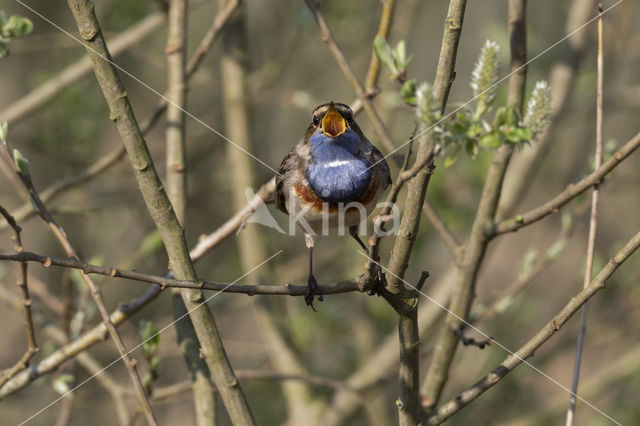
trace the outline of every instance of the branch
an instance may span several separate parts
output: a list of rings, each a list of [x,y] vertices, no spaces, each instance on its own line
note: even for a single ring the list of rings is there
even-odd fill
[[[374,127],[374,129],[384,147],[390,152],[394,151],[395,147],[392,139],[389,133],[370,100],[368,95],[356,76],[352,68],[344,54],[334,38],[323,16],[320,12],[315,1],[316,0],[304,0],[307,5],[320,29],[322,35],[322,39],[328,46],[331,52],[343,73],[353,88],[370,118]]]
[[[624,262],[640,247],[640,231],[629,240],[623,248],[614,256],[610,260],[588,286],[571,299],[557,315],[550,321],[532,338],[519,349],[507,357],[496,369],[450,401],[442,405],[428,417],[427,424],[440,424],[467,405],[472,402],[488,389],[496,384],[517,366],[533,355],[535,351],[558,331],[584,303],[604,287],[606,282],[618,268]]]
[[[166,288],[182,288],[244,294],[251,296],[258,295],[275,295],[304,296],[307,286],[282,285],[234,284],[203,280],[183,280],[162,276],[147,274],[132,270],[123,270],[111,267],[105,267],[91,264],[72,258],[55,258],[25,251],[17,254],[0,254],[0,260],[20,262],[37,262],[42,264],[46,267],[57,266],[81,270],[84,274],[96,274],[116,278],[123,278],[139,282],[155,284],[162,290]],[[321,286],[324,294],[338,294],[359,291],[358,286],[362,277]]]
[[[505,181],[496,217],[499,221],[511,214],[513,209],[524,194],[528,193],[528,188],[534,180],[535,172],[540,169],[539,165],[546,154],[553,140],[552,136],[554,128],[560,126],[560,119],[568,104],[568,100],[574,86],[575,79],[581,59],[588,46],[588,31],[579,31],[564,42],[562,57],[554,64],[550,72],[551,102],[551,114],[549,126],[536,142],[518,152],[512,160]],[[573,0],[567,8],[568,12],[565,25],[565,32],[570,33],[583,24],[590,18],[595,4],[595,0]]]
[[[65,89],[87,75],[92,71],[92,64],[88,57],[83,58],[68,66],[32,91],[0,112],[0,119],[13,124],[25,118],[54,98]],[[126,51],[164,23],[166,15],[163,11],[157,11],[149,15],[114,37],[110,44],[112,57],[117,57]]]
[[[93,4],[88,0],[68,0],[82,38],[94,66],[94,71],[110,110],[110,116],[114,121],[126,150],[138,184],[148,210],[157,227],[167,251],[172,272],[179,279],[196,279],[196,274],[187,249],[184,234],[157,173],[144,138],[140,131],[124,87],[112,63],[107,61],[110,57],[96,17],[93,8]],[[251,425],[255,423],[242,389],[238,384],[233,372],[209,307],[202,304],[203,298],[201,291],[193,291],[185,302],[202,348],[203,355],[220,393],[232,422]]]
[[[458,239],[440,216],[427,198],[423,207],[423,212],[447,247],[452,257],[454,264],[459,264],[463,254],[464,248]]]
[[[378,27],[377,35],[386,39],[387,39],[393,18],[395,0],[385,0],[381,2],[383,7]],[[372,52],[365,82],[366,91],[370,93],[374,91],[376,87],[379,75],[380,67],[380,63],[374,52]]]
[[[73,342],[52,353],[30,369],[20,373],[0,388],[0,399],[24,387],[39,377],[53,371],[66,361],[81,352],[102,341],[106,338],[106,327],[101,323],[85,333]],[[265,184],[244,209],[237,213],[218,229],[202,239],[189,253],[194,262],[199,261],[208,252],[223,241],[241,226],[242,220],[254,211],[256,204],[269,197],[273,190],[274,181],[272,178],[269,183]],[[159,285],[148,288],[136,298],[123,304],[110,315],[111,321],[117,326],[126,320],[152,301],[161,293],[163,287]]]
[[[27,264],[24,262],[20,262],[20,278],[16,281],[21,293],[21,304],[24,311],[24,323],[27,340],[27,349],[23,355],[14,366],[2,372],[0,376],[0,387],[13,377],[20,371],[28,367],[30,359],[38,352],[39,348],[36,340],[31,307],[32,302],[29,293],[27,278]],[[13,238],[16,254],[23,252],[20,227],[6,209],[0,205],[0,213],[4,218],[12,229],[14,234]]]
[[[144,412],[150,425],[156,425],[157,421],[150,405],[136,367],[136,362],[130,356],[119,334],[111,321],[99,288],[87,274],[83,273],[81,277],[90,289],[90,293],[100,313],[107,330],[123,360],[137,393]],[[28,169],[21,168],[17,161],[12,158],[7,142],[0,145],[0,153],[8,163],[13,164],[14,170],[21,180],[28,192],[35,209],[70,258],[80,259],[72,245],[66,233],[56,222],[40,198],[32,182]]]
[[[166,50],[167,56],[167,98],[171,102],[167,104],[166,147],[166,180],[167,194],[176,213],[177,218],[184,228],[187,204],[187,165],[185,115],[187,83],[186,68],[188,0],[171,0],[169,4],[168,21],[168,30]],[[206,363],[200,355],[200,347],[194,327],[189,317],[179,322],[188,312],[183,299],[189,297],[189,290],[174,289],[172,297],[173,313],[176,323],[177,342],[191,376],[196,423],[200,426],[215,424],[215,389],[210,379],[210,374]]]
[[[597,78],[596,103],[596,135],[594,159],[594,168],[597,169],[601,166],[602,160],[602,139],[603,133],[602,129],[603,113],[603,29],[602,4],[599,4],[598,11],[600,15],[598,21]],[[580,371],[584,341],[586,331],[587,311],[588,306],[585,302],[581,309],[580,323],[579,324],[571,392],[566,420],[566,426],[572,426],[574,420],[576,400]],[[592,191],[591,209],[583,286],[584,289],[588,286],[592,278],[594,256],[597,227],[598,209],[599,189],[596,184]]]
[[[124,146],[121,145],[75,176],[64,178],[51,185],[40,193],[41,198],[45,204],[61,193],[77,185],[88,182],[118,163],[124,156],[126,152]],[[199,68],[207,54],[228,22],[231,16],[240,4],[240,0],[233,0],[218,11],[213,20],[210,28],[200,42],[187,65],[187,80],[188,82]],[[142,134],[146,136],[159,120],[161,116],[166,110],[166,101],[162,98],[148,118],[140,126]],[[35,214],[30,203],[27,202],[12,214],[19,222]],[[110,45],[112,48],[111,52],[113,56],[117,55],[115,43],[120,39],[115,38]],[[84,58],[80,61],[87,62],[87,72],[92,70],[89,58]],[[162,18],[159,24],[164,22],[165,12],[157,12]],[[192,9],[206,3],[199,1],[193,5]],[[0,225],[0,230],[4,229],[5,225]],[[71,79],[68,84],[72,83],[76,79]],[[1,118],[3,113],[0,113]]]
[[[560,208],[579,195],[591,187],[600,184],[606,175],[624,160],[640,146],[640,133],[638,133],[615,152],[613,156],[600,167],[584,178],[577,183],[568,185],[566,189],[550,200],[542,205],[527,212],[491,225],[485,228],[485,233],[490,236],[494,236],[510,232],[516,231],[523,227],[531,224],[553,213],[558,212]]]
[[[421,409],[421,400],[419,382],[419,347],[416,303],[408,313],[399,315],[399,331],[401,352],[400,359],[400,399],[398,403],[399,425],[417,424]],[[388,283],[388,289],[391,293],[403,295],[407,291],[402,282],[419,228],[422,209],[431,175],[427,169],[422,169],[408,184],[407,197],[405,209],[395,241],[388,267],[392,275]],[[466,4],[465,0],[454,1],[450,2],[434,84],[434,97],[444,111],[449,89],[454,78],[456,57]],[[418,139],[416,163],[426,161],[431,165],[434,149],[433,144],[429,139],[428,133],[423,131]]]
[[[485,252],[490,240],[484,233],[485,224],[493,222],[495,215],[504,177],[513,149],[512,145],[508,144],[499,148],[493,155],[469,237],[459,264],[457,279],[449,309],[444,325],[436,346],[422,390],[427,411],[433,409],[440,399],[443,388],[448,378],[449,371],[458,343],[458,338],[455,333],[462,321],[458,318],[466,319],[473,299],[477,277]],[[511,75],[509,85],[508,105],[521,110],[526,69],[517,70],[526,60],[526,27],[525,12],[526,0],[508,0],[508,16],[511,45]]]

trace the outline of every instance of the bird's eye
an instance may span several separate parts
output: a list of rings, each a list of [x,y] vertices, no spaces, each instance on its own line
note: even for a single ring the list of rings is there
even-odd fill
[[[319,125],[319,121],[320,121],[318,116],[313,116],[313,122],[314,126],[318,126]]]

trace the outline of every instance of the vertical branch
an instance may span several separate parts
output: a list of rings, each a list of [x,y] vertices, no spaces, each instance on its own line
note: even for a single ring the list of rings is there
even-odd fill
[[[388,130],[384,125],[362,85],[359,81],[347,59],[334,38],[327,23],[317,7],[315,0],[304,0],[310,10],[320,29],[322,36],[322,40],[326,43],[339,66],[360,100],[367,114],[370,118],[375,131],[384,147],[390,152],[396,149]]]
[[[88,287],[108,332],[114,343],[123,361],[133,383],[144,412],[150,425],[156,425],[157,421],[150,405],[136,367],[136,361],[131,358],[107,311],[100,289],[86,273],[82,272],[81,276]],[[23,167],[13,160],[7,144],[0,144],[0,153],[8,163],[13,164],[14,170],[28,192],[34,208],[56,238],[69,257],[76,259],[80,259],[72,245],[66,233],[56,222],[40,198],[34,186],[27,166]]]
[[[392,21],[394,9],[395,0],[382,0],[383,9],[379,23],[377,35],[386,39],[388,36]],[[367,93],[371,93],[376,87],[380,69],[380,63],[376,55],[372,52],[368,69],[365,81],[365,89]]]
[[[186,66],[188,0],[171,0],[169,4],[168,19],[168,32],[166,49],[167,57],[167,97],[171,102],[167,103],[166,146],[166,170],[167,194],[176,213],[178,221],[185,227],[187,200],[187,164],[185,116],[183,110],[186,106],[187,74]],[[215,390],[210,380],[210,375],[206,364],[200,355],[200,347],[195,330],[189,317],[176,322],[177,339],[191,377],[193,398],[195,407],[196,425],[203,426],[215,424]],[[186,314],[187,310],[179,289],[172,289],[172,302],[174,319],[182,318]]]
[[[114,121],[126,150],[138,184],[148,210],[158,229],[168,254],[171,270],[177,279],[197,280],[197,277],[187,249],[183,230],[170,203],[156,170],[145,141],[134,115],[125,90],[113,64],[109,62],[110,56],[94,12],[93,4],[88,0],[67,0],[79,29],[81,37],[93,64],[95,73],[110,110],[110,116]],[[234,423],[251,425],[255,423],[244,394],[232,369],[212,314],[208,306],[202,303],[205,298],[200,290],[182,291],[183,298],[202,348],[202,354],[207,364],[229,414]]]
[[[250,101],[247,88],[248,72],[248,63],[246,17],[246,8],[240,7],[239,12],[230,21],[227,29],[222,36],[223,50],[221,65],[221,72],[223,91],[223,105],[226,135],[237,144],[248,151],[253,151],[250,124]],[[254,302],[257,318],[268,352],[270,361],[279,373],[304,376],[309,374],[288,341],[286,333],[272,315],[273,311],[284,311],[284,300],[268,300],[258,297]],[[316,399],[311,386],[303,381],[282,381],[280,385],[286,401],[288,412],[287,424],[309,424],[310,420],[319,418],[321,405]],[[228,181],[234,208],[240,211],[247,203],[247,188],[253,188],[255,184],[255,162],[236,148],[229,146],[226,152],[230,168],[233,172],[233,178]],[[238,247],[242,266],[247,269],[266,257],[266,244],[258,226],[248,225],[238,234]],[[252,275],[253,281],[259,282],[268,277],[269,268]],[[227,0],[221,4],[225,8],[233,0]]]
[[[24,310],[24,323],[27,339],[27,349],[19,361],[14,366],[7,370],[2,372],[0,379],[0,386],[4,385],[8,380],[14,376],[20,371],[28,366],[31,359],[39,350],[36,339],[31,308],[32,300],[30,297],[27,280],[27,262],[19,262],[20,274],[17,284],[20,289],[22,306]],[[22,252],[23,248],[20,234],[21,228],[7,210],[0,206],[0,213],[5,219],[13,231],[14,235],[12,238],[15,250],[18,253]]]
[[[602,160],[602,131],[603,109],[603,29],[602,4],[598,4],[598,11],[600,15],[598,19],[598,38],[597,71],[596,116],[596,142],[594,158],[594,168],[597,169],[601,166]],[[588,305],[586,302],[581,308],[579,327],[570,399],[566,419],[566,426],[572,426],[574,421],[576,400],[584,342],[586,330],[587,312]],[[583,285],[583,289],[587,288],[591,282],[597,225],[599,189],[597,185],[595,185],[592,192],[591,209],[585,268]]]
[[[467,318],[474,294],[477,277],[485,252],[490,240],[484,233],[485,226],[492,222],[495,215],[504,177],[513,149],[511,145],[503,145],[493,155],[466,248],[460,262],[457,266],[457,277],[449,308],[453,314],[447,315],[444,326],[436,344],[432,360],[422,390],[426,410],[431,411],[439,401],[443,388],[448,379],[448,374],[458,343],[458,338],[454,332],[462,324],[458,318]],[[508,19],[511,43],[511,67],[512,73],[526,62],[526,22],[525,18],[526,0],[508,0]],[[510,75],[508,105],[520,111],[522,107],[526,68],[522,69]]]
[[[521,198],[525,194],[539,164],[550,146],[552,128],[557,124],[572,91],[579,64],[587,45],[588,31],[579,31],[564,42],[564,50],[561,60],[552,67],[550,75],[550,85],[552,89],[551,104],[552,113],[549,127],[541,136],[537,142],[517,153],[511,162],[505,181],[496,218],[502,219],[508,216]],[[568,8],[568,14],[565,26],[565,32],[570,33],[585,22],[591,15],[595,0],[573,0]]]
[[[185,67],[187,43],[186,34],[186,25],[188,5],[188,0],[170,0],[169,4],[168,27],[168,35],[166,47],[167,61],[167,98],[171,101],[167,103],[166,143],[166,181],[167,193],[179,222],[184,226],[187,197],[185,126],[185,115],[183,110],[186,105],[186,71]]]
[[[421,414],[419,384],[419,373],[417,307],[417,302],[408,311],[399,313],[399,334],[401,351],[400,362],[400,399],[398,403],[399,425],[417,425]],[[414,178],[409,181],[405,209],[389,262],[390,277],[387,290],[392,293],[401,295],[407,291],[402,282],[419,227],[422,210],[431,174],[430,167],[420,169]],[[456,58],[466,4],[466,0],[451,0],[445,25],[441,49],[434,86],[436,101],[441,103],[441,110],[445,109],[448,93],[454,78]],[[433,164],[433,145],[427,133],[423,132],[418,140],[416,164]]]

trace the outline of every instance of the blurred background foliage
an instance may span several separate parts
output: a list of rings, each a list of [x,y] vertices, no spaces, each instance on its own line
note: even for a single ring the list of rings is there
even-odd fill
[[[305,132],[313,107],[330,100],[349,103],[356,98],[322,40],[315,22],[303,1],[246,1],[251,135],[255,155],[274,167]],[[123,161],[93,181],[67,192],[48,205],[85,258],[100,257],[105,265],[117,265],[158,274],[164,273],[167,261],[159,245],[148,238],[154,230],[128,165]],[[49,183],[76,173],[121,144],[94,76],[90,74],[23,119],[10,125],[9,139],[29,160],[35,184],[42,191]],[[396,327],[395,314],[383,300],[358,293],[327,297],[315,314],[298,298],[285,298],[284,304],[274,304],[276,320],[289,332],[291,343],[312,374],[344,380],[361,365]],[[586,399],[625,424],[639,424],[640,359],[630,364],[624,374],[612,377],[602,373],[640,344],[640,261],[637,255],[615,274],[606,288],[591,301],[581,385],[593,387]],[[552,128],[550,149],[516,208],[519,212],[535,207],[590,171],[595,127],[595,24],[585,28],[589,39],[572,95]],[[511,350],[522,344],[581,288],[586,242],[589,197],[580,197],[564,209],[574,213],[574,228],[563,249],[505,311],[477,325]],[[622,144],[637,132],[640,104],[640,5],[627,0],[605,18],[605,140]],[[186,233],[191,246],[235,212],[230,201],[234,175],[226,161],[227,143],[192,119],[187,119],[189,202]],[[563,419],[568,393],[524,365],[449,422],[453,424],[559,424]],[[86,53],[82,47],[16,3],[6,0],[0,9],[29,17],[35,23],[32,35],[12,42],[10,56],[0,61],[0,112]],[[561,215],[556,215],[494,242],[486,258],[477,288],[476,304],[488,304],[500,297],[520,273],[526,253],[534,248],[540,257],[561,236]],[[601,211],[597,242],[596,270],[638,229],[640,162],[637,153],[612,173],[601,187]],[[457,236],[464,236],[470,228],[491,152],[482,149],[475,160],[463,155],[446,170],[440,157],[427,196]],[[433,81],[448,2],[409,0],[397,3],[389,44],[405,40],[412,59],[407,73],[421,81]],[[449,99],[449,109],[471,98],[470,76],[480,48],[487,39],[498,41],[502,52],[501,77],[508,69],[508,37],[505,0],[469,1],[458,55],[457,74]],[[249,296],[221,294],[210,301],[234,368],[271,368],[253,304]],[[356,1],[326,0],[319,4],[339,43],[361,81],[366,73],[381,8],[377,0]],[[190,83],[187,110],[224,134],[219,42]],[[160,28],[117,58],[117,64],[161,93],[166,86],[165,29]],[[572,1],[529,1],[528,14],[529,58],[565,36],[565,24]],[[307,265],[302,233],[292,238],[261,227],[269,255],[283,248],[284,253],[273,260],[266,282],[304,284]],[[317,277],[321,284],[351,278],[362,272],[363,260],[349,238],[327,237],[317,243]],[[424,268],[431,272],[425,290],[446,277],[451,265],[447,249],[424,219],[406,278],[414,283]],[[467,348],[459,349],[444,396],[447,400],[498,364],[506,355],[498,346],[482,350]],[[570,382],[578,317],[535,354],[532,363],[565,385]],[[413,127],[414,113],[403,103],[386,69],[378,80],[381,92],[374,101],[397,146],[407,139]],[[107,40],[159,8],[157,1],[98,1],[95,7]],[[15,424],[57,396],[47,376],[1,402],[4,424]],[[114,424],[113,410],[103,389],[93,380],[77,392],[71,424]],[[245,389],[260,424],[282,424],[287,414],[278,382],[246,381]],[[229,282],[243,274],[235,238],[228,239],[196,266],[200,277]],[[162,333],[157,351],[159,376],[154,387],[185,380],[187,371],[175,341],[174,327]],[[9,365],[22,353],[24,342],[21,314],[3,308],[0,365]],[[165,293],[120,328],[129,347],[136,345],[139,320],[152,320],[159,329],[172,320],[169,295]],[[189,392],[153,405],[163,424],[190,424],[193,411]],[[25,249],[54,256],[64,256],[37,218],[22,223]],[[375,388],[379,424],[395,423],[396,371],[389,371],[387,381]],[[139,121],[154,109],[159,97],[130,77],[122,76]],[[193,7],[189,24],[190,54],[209,25],[218,5],[208,1]],[[109,307],[136,296],[144,284],[108,279],[100,281]],[[528,65],[527,94],[538,80],[549,80],[550,69],[562,56],[562,44]],[[75,35],[77,30],[68,9],[55,1],[31,0],[28,4]],[[68,275],[61,269],[44,269],[33,264],[30,275],[45,282],[53,294],[61,294]],[[146,137],[158,168],[164,170],[164,129],[160,124]],[[12,211],[24,202],[5,178],[0,185],[0,202]],[[577,425],[606,425],[605,418],[578,402]],[[17,265],[0,262],[0,283],[12,291]],[[108,341],[89,350],[105,365],[117,357]],[[32,420],[33,426],[54,424],[60,404]],[[377,139],[367,115],[361,113],[356,120],[374,144]],[[272,171],[256,163],[255,190],[273,175]],[[108,371],[128,387],[125,368],[117,363]],[[425,367],[428,363],[433,339],[427,338],[420,347]],[[0,251],[13,251],[8,232],[3,230]],[[56,346],[40,335],[42,357]],[[506,84],[499,85],[496,105],[505,104]],[[53,321],[59,321],[35,299],[34,306]],[[370,424],[361,412],[350,424]],[[273,211],[281,226],[287,230],[286,217]],[[331,391],[319,387],[318,396],[331,399]],[[86,328],[100,319],[94,314],[85,320]],[[392,240],[384,240],[382,253],[388,253]]]

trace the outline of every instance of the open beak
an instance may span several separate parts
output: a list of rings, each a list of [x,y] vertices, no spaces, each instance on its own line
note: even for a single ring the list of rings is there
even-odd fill
[[[322,129],[323,133],[331,137],[336,138],[341,135],[346,131],[346,124],[345,120],[336,109],[332,101],[330,106],[324,117],[322,121]]]

